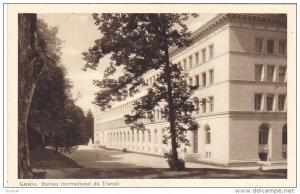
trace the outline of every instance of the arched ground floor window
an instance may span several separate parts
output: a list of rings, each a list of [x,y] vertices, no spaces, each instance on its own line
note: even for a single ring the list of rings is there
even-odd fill
[[[259,157],[261,161],[266,161],[268,160],[269,148],[269,134],[270,128],[268,124],[261,124],[259,128]]]

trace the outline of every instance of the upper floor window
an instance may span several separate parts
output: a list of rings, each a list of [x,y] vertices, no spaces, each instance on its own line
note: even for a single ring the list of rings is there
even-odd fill
[[[256,111],[261,110],[262,102],[262,94],[255,94],[255,99],[254,103],[255,105],[255,109]]]
[[[209,97],[210,105],[210,112],[213,112],[214,110],[214,97]]]
[[[196,66],[199,65],[199,52],[195,53],[195,61],[196,65],[195,63]]]
[[[190,64],[189,68],[192,68],[193,66],[193,58],[192,54],[189,58],[189,64]]]
[[[181,62],[180,62],[177,63],[179,68],[181,66]],[[183,67],[182,66],[182,68],[183,68]]]
[[[285,110],[285,106],[286,96],[285,94],[281,95],[278,95],[278,110],[280,111],[284,111]]]
[[[197,89],[200,84],[199,75],[196,75],[195,78],[195,87],[196,85]]]
[[[189,85],[192,86],[193,86],[193,78],[191,76],[189,79]]]
[[[214,45],[210,45],[209,48],[209,53],[210,59],[214,57]]]
[[[266,101],[267,111],[272,111],[273,109],[274,99],[274,95],[272,94],[268,94],[267,97]]]
[[[286,53],[286,41],[284,40],[280,40],[279,43],[279,53],[285,55]]]
[[[197,114],[199,114],[200,106],[199,108],[200,104],[199,99],[197,98],[194,99],[195,106],[195,110]]]
[[[206,113],[206,99],[204,97],[202,100],[202,113]]]
[[[279,82],[285,82],[286,74],[286,66],[279,66],[279,73],[278,74],[279,78]]]
[[[161,107],[160,112],[160,119],[163,119],[163,109]]]
[[[206,48],[202,49],[202,62],[205,62],[206,60]]]
[[[214,82],[214,70],[213,69],[209,71],[210,80],[210,84],[213,84]]]
[[[188,70],[187,69],[187,66],[186,59],[183,60],[184,67],[184,71]]]
[[[206,85],[206,72],[203,72],[202,75],[202,87],[205,87]]]
[[[261,64],[256,64],[255,67],[255,81],[261,81],[263,76],[262,77],[263,73],[263,65]]]
[[[274,74],[275,66],[273,65],[267,65],[267,81],[269,82],[273,82],[274,80]]]
[[[267,41],[267,53],[269,54],[273,54],[274,52],[274,40],[270,39],[268,40]]]
[[[258,53],[262,53],[262,39],[258,38],[256,39],[255,40],[255,52]]]

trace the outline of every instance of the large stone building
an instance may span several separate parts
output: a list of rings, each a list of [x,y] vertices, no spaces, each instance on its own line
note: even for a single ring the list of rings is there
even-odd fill
[[[173,62],[182,65],[183,69],[189,73],[189,84],[200,86],[194,91],[194,97],[200,101],[195,103],[197,110],[192,114],[200,125],[199,131],[187,134],[192,146],[181,147],[179,151],[183,159],[225,165],[263,163],[267,164],[280,163],[286,163],[287,159],[287,84],[286,80],[287,60],[287,20],[285,15],[257,14],[220,14],[191,34],[194,42],[189,48],[174,49],[170,52]],[[163,127],[169,124],[161,118],[160,109],[155,110],[154,121],[144,120],[149,130],[144,132],[131,131],[124,121],[124,114],[130,112],[134,100],[145,94],[146,88],[142,88],[140,94],[120,102],[114,103],[112,109],[105,112],[99,112],[95,114],[95,144],[110,148],[121,149],[126,148],[130,151],[161,155],[170,148],[162,143]],[[151,86],[157,73],[155,70],[143,76]]]

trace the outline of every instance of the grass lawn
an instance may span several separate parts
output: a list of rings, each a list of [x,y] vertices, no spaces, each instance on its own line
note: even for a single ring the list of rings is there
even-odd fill
[[[172,178],[181,179],[221,179],[265,179],[272,178],[283,179],[287,178],[287,170],[270,170],[266,171],[254,170],[241,170],[219,169],[204,168],[198,169],[192,168],[182,171],[178,171],[162,168],[127,168],[123,169],[113,168],[102,169],[92,168],[84,168],[75,163],[75,162],[59,153],[55,155],[53,150],[47,149],[43,151],[35,151],[31,153],[31,165],[34,171],[40,174],[39,178],[54,179],[149,179],[153,178],[166,179]]]

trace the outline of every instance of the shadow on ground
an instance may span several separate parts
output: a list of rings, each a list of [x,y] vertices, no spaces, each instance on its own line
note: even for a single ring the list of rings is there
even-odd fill
[[[171,179],[169,178],[178,179],[253,179],[283,179],[287,178],[287,170],[270,170],[266,171],[254,170],[236,170],[224,169],[202,168],[190,168],[183,171],[174,171],[167,168],[149,168],[127,163],[115,162],[121,159],[121,152],[117,151],[98,153],[90,153],[92,150],[79,150],[67,157],[60,153],[54,154],[54,150],[47,149],[43,151],[35,151],[31,153],[31,163],[33,170],[41,172],[42,171],[47,174],[42,178],[51,179]],[[92,161],[84,166],[79,164],[87,161]],[[85,157],[85,154],[89,155],[89,158]]]

